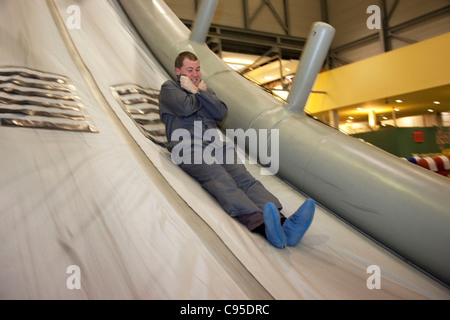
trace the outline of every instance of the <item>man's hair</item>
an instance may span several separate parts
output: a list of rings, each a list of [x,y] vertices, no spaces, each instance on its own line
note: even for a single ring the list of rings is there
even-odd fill
[[[198,61],[198,57],[194,54],[191,52],[186,51],[181,53],[180,53],[175,60],[175,67],[179,69],[182,68],[184,61],[187,58],[192,61]]]

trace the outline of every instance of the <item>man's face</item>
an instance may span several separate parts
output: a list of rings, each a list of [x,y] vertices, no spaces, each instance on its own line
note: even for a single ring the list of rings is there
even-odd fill
[[[175,68],[175,71],[176,75],[184,75],[188,77],[192,82],[195,86],[198,86],[201,80],[200,60],[194,61],[192,61],[187,58],[186,57],[181,68]]]

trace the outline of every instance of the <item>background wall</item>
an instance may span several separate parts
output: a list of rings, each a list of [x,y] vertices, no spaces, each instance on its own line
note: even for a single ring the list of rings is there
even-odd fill
[[[397,156],[406,158],[410,157],[414,154],[422,154],[439,153],[442,151],[436,141],[436,137],[437,127],[414,127],[412,128],[393,128],[376,131],[357,134],[352,135],[353,137],[360,138],[367,142],[376,146],[388,152]],[[423,142],[414,142],[414,136],[418,137],[423,136]],[[446,148],[450,148],[449,143],[443,147]],[[448,127],[443,129],[448,133]]]

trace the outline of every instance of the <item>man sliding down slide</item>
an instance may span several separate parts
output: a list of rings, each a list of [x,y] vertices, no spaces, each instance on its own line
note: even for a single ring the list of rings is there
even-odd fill
[[[282,206],[279,200],[248,172],[243,163],[239,161],[234,145],[217,139],[205,139],[204,133],[209,130],[218,130],[217,123],[224,120],[228,111],[227,107],[201,79],[200,61],[192,52],[181,52],[175,60],[175,72],[179,81],[168,80],[162,86],[159,98],[160,116],[166,127],[166,135],[169,142],[168,150],[173,153],[178,144],[184,144],[182,151],[190,153],[183,155],[181,163],[176,162],[182,169],[197,180],[208,192],[214,196],[225,211],[231,216],[246,226],[250,231],[261,234],[274,246],[281,249],[287,246],[297,246],[313,219],[315,207],[313,199],[307,199],[297,211],[290,218],[285,218],[280,212]],[[210,148],[213,143],[216,161],[212,162],[203,160],[203,152],[206,148]],[[176,136],[181,131],[189,133],[189,137],[180,141]],[[199,137],[199,124],[202,129]],[[230,160],[230,153],[235,158]]]

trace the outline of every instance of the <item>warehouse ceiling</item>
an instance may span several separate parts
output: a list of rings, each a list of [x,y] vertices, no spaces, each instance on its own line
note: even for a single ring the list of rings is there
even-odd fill
[[[316,21],[324,21],[336,28],[336,36],[324,66],[324,70],[332,69],[450,32],[450,5],[448,0],[318,0],[314,1],[308,0],[289,1],[285,0],[220,0],[207,41],[209,47],[239,72],[252,81],[266,88],[289,90],[289,84],[295,75],[299,59],[308,37],[312,23]],[[338,109],[340,122],[353,121],[367,121],[367,108],[376,109],[377,115],[382,118],[402,117],[450,111],[450,95],[449,85],[395,97],[391,97],[378,101],[368,101],[362,104]],[[188,2],[184,0],[165,0],[186,26],[191,28],[200,4],[198,0]],[[369,22],[376,22],[376,11],[370,11],[374,6],[379,9],[380,27],[372,30],[369,29]],[[273,91],[286,97],[287,92]],[[402,103],[395,102],[402,99]]]

